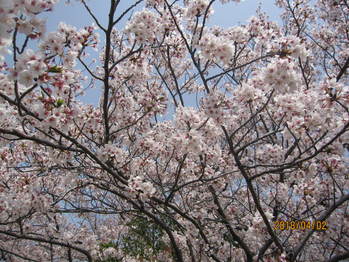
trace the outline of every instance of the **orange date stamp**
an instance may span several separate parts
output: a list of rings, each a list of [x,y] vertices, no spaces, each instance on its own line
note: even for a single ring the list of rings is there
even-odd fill
[[[324,231],[328,230],[327,221],[316,220],[312,221],[298,220],[292,221],[276,220],[278,221],[274,221],[274,230],[282,230],[280,231],[287,230],[311,230]]]

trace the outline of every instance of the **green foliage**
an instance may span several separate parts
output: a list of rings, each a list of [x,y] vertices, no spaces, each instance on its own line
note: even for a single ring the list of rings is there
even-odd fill
[[[117,248],[117,244],[116,244],[112,242],[107,242],[109,243],[102,243],[99,245],[102,250],[104,250],[110,247]]]
[[[108,248],[112,247],[116,249],[118,248],[118,245],[116,243],[112,242],[107,242],[109,243],[102,243],[99,245],[101,250],[102,251],[103,251]],[[113,257],[111,257],[101,260],[96,261],[98,262],[121,262],[121,260],[117,258]]]
[[[108,258],[106,259],[97,261],[100,262],[120,262],[122,261],[117,258]]]
[[[136,257],[142,261],[154,261],[153,259],[162,251],[170,249],[162,239],[165,233],[161,227],[153,222],[142,216],[137,216],[130,221],[127,225],[129,229],[127,233],[116,243],[112,242],[99,244],[102,251],[110,247],[117,249],[121,249],[123,253],[132,257]],[[166,217],[161,219],[173,230],[178,230],[173,220]],[[121,260],[114,258],[108,258],[97,262],[120,262]]]
[[[63,72],[63,68],[58,66],[53,66],[49,68],[48,71],[48,72],[53,73],[62,73]]]
[[[60,98],[56,100],[56,106],[57,108],[63,105],[64,104],[64,100]]]
[[[148,260],[152,257],[157,255],[161,251],[165,248],[165,243],[161,240],[164,234],[163,230],[157,225],[143,217],[137,217],[127,224],[129,231],[127,235],[123,238],[122,243],[122,247],[125,253],[131,256],[140,258]]]

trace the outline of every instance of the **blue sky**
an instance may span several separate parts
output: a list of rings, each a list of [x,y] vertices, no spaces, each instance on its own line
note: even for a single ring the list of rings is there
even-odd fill
[[[279,17],[280,11],[274,4],[274,0],[266,0],[262,1],[250,0],[246,0],[240,3],[230,3],[222,5],[219,0],[214,3],[214,14],[208,21],[209,26],[218,25],[216,26],[229,27],[246,23],[249,18],[255,14],[256,9],[260,6],[269,16],[272,21],[280,21]],[[70,0],[71,4],[66,6],[65,0],[60,0],[53,11],[42,15],[42,17],[47,18],[47,32],[56,30],[57,26],[61,21],[79,28],[83,28],[84,26],[91,25],[93,21],[81,4],[75,0]],[[110,0],[86,0],[88,4],[93,11],[96,17],[101,21],[102,25],[106,25]],[[99,101],[95,98],[99,96],[99,91],[95,89],[93,90],[89,90],[86,95],[81,100],[87,103],[97,105]],[[131,4],[135,2],[134,0],[121,0],[121,3],[117,10],[116,17]],[[125,24],[125,19],[122,24],[117,28],[121,29]],[[91,57],[95,57],[98,55],[91,53]]]
[[[231,3],[222,5],[219,1],[215,1],[214,8],[215,12],[209,21],[209,25],[218,25],[226,27],[232,26],[241,23],[245,23],[248,19],[250,17],[255,14],[255,11],[260,4],[262,6],[262,10],[266,11],[272,20],[278,20],[280,9],[274,6],[274,0],[268,0],[261,1],[251,0],[245,0],[244,2],[238,3]],[[92,21],[84,9],[82,9],[82,5],[74,0],[71,0],[71,5],[66,6],[64,0],[61,0],[56,6],[53,13],[49,13],[45,15],[48,19],[48,29],[53,30],[58,24],[61,21],[74,25],[78,27],[82,27],[87,24],[91,24]],[[110,0],[87,0],[87,2],[95,13],[97,17],[101,19],[101,21],[106,21]],[[136,1],[130,0],[122,0],[120,6],[119,11],[123,10]]]
[[[245,23],[248,19],[250,17],[255,14],[255,11],[260,4],[263,10],[267,12],[271,20],[277,20],[281,10],[274,6],[274,0],[268,0],[261,1],[251,0],[245,0],[244,2],[238,3],[230,3],[222,5],[219,1],[215,1],[214,8],[215,12],[209,21],[209,25],[218,25],[226,27],[232,26],[241,23]],[[81,27],[92,22],[86,11],[82,9],[82,5],[76,1],[72,0],[70,5],[66,6],[64,0],[61,0],[56,6],[53,13],[49,13],[44,16],[48,18],[48,29],[53,30],[58,24],[61,21],[80,27]],[[99,19],[106,21],[109,4],[110,0],[87,0],[87,2]],[[123,10],[136,1],[130,0],[122,0],[120,6],[119,11]]]

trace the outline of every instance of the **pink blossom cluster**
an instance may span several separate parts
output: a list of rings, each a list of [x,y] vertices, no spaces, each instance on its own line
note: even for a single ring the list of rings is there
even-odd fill
[[[63,56],[64,49],[69,45],[66,56],[64,56],[64,60],[67,66],[73,67],[75,64],[75,59],[77,58],[78,54],[84,46],[90,46],[95,48],[99,40],[98,39],[99,35],[94,32],[94,26],[88,26],[78,31],[75,27],[66,24],[62,22],[58,26],[58,30],[55,32],[50,32],[43,41],[40,45],[41,49],[47,54],[45,55],[51,54],[51,55],[55,54]]]
[[[16,80],[25,87],[31,87],[34,83],[34,79],[38,79],[40,75],[42,75],[47,69],[47,64],[45,63],[43,55],[39,53],[34,53],[34,51],[28,48],[25,53],[24,53],[19,57],[17,62],[16,67],[11,73],[10,80]]]
[[[163,0],[147,0],[146,3],[147,6],[153,7],[157,7],[165,3],[164,2]]]
[[[157,35],[162,33],[162,28],[160,22],[161,20],[159,16],[149,10],[146,9],[144,10],[136,13],[128,24],[125,29],[126,32],[134,35],[136,40],[140,42],[141,43],[151,43],[155,41],[157,37]]]
[[[0,34],[1,38],[0,45],[0,51],[1,57],[3,60],[3,55],[8,52],[7,46],[9,46],[11,42],[11,34],[15,27],[18,32],[26,34],[28,37],[33,38],[41,37],[44,33],[45,29],[44,21],[34,16],[42,12],[51,10],[57,1],[58,0],[3,0],[0,4]]]
[[[136,177],[132,177],[129,182],[129,186],[130,192],[140,197],[140,198],[149,197],[155,194],[156,190],[150,182],[146,182],[141,176],[134,176]]]
[[[207,0],[192,0],[194,1],[189,1],[188,4],[186,11],[186,16],[191,17],[198,17],[202,16],[207,12],[208,15],[212,13],[212,10],[208,10],[209,4],[210,2]]]
[[[287,59],[277,59],[273,61],[266,67],[262,73],[263,77],[263,82],[268,86],[275,88],[276,91],[282,93],[292,92],[296,90],[300,85],[299,80],[300,82],[299,72],[297,72],[297,68],[294,62],[290,61],[286,58]]]
[[[234,52],[234,47],[230,41],[225,40],[225,38],[216,37],[215,35],[211,34],[207,34],[200,40],[199,45],[198,45],[201,51],[202,56],[208,60],[210,60],[216,62],[220,62],[224,65],[228,65],[231,60],[233,56]]]
[[[208,96],[203,99],[203,107],[207,116],[213,119],[218,123],[222,123],[224,120],[225,116],[226,116],[224,111],[226,103],[226,99],[221,92],[214,92]]]

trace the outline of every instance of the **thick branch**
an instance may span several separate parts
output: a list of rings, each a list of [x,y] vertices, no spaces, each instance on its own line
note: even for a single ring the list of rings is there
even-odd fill
[[[315,220],[319,221],[323,221],[327,219],[337,208],[345,202],[349,200],[349,194],[345,194],[347,195],[344,195],[338,200],[324,213],[320,217]],[[296,261],[296,259],[298,255],[303,249],[305,247],[306,243],[308,240],[316,230],[314,229],[308,232],[308,233],[295,249],[294,253],[293,254],[291,262],[292,261]]]
[[[35,237],[27,235],[21,234],[20,235],[15,233],[0,230],[0,234],[4,234],[18,239],[23,239],[35,241],[43,243],[47,243],[64,247],[70,248],[75,250],[85,255],[88,261],[91,262],[93,261],[91,256],[88,251],[85,250],[81,248],[74,246],[70,245],[72,244],[63,243],[58,241],[45,239],[40,237]]]
[[[246,255],[247,259],[247,262],[252,262],[253,260],[253,255],[251,251],[245,242],[235,233],[228,220],[221,206],[217,196],[213,187],[211,186],[209,186],[209,190],[210,190],[213,197],[214,202],[216,205],[218,209],[218,212],[222,219],[227,229],[231,235],[232,237],[244,251]]]

